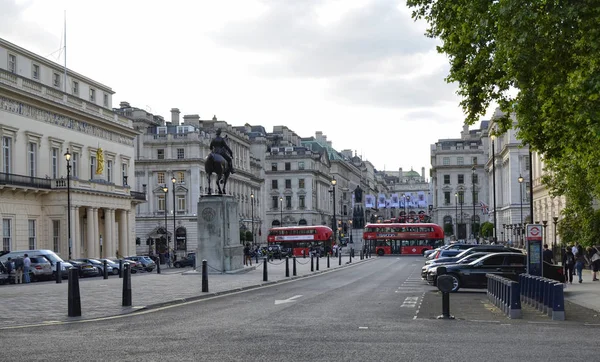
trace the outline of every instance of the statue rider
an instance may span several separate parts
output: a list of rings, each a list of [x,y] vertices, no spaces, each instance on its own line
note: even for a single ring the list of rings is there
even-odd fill
[[[220,128],[216,130],[216,136],[211,142],[209,148],[214,152],[219,154],[224,157],[227,161],[229,165],[231,174],[235,173],[233,168],[232,155],[232,151],[226,142],[225,138],[221,137],[221,130]]]

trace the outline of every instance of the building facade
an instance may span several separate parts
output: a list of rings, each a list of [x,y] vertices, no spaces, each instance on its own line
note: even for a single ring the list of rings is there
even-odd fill
[[[8,42],[0,38],[0,138],[2,145],[0,164],[0,206],[2,242],[2,250],[45,249],[55,250],[63,259],[86,257],[90,258],[113,257],[135,254],[134,213],[135,205],[145,202],[145,194],[132,190],[131,185],[134,181],[134,155],[133,142],[137,133],[133,128],[131,121],[113,112],[111,106],[113,91],[106,86]]]

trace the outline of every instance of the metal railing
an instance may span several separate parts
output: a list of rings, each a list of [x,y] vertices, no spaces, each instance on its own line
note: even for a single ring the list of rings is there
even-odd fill
[[[136,200],[146,201],[146,193],[137,191],[130,191],[131,196]]]
[[[49,179],[19,175],[7,173],[0,173],[0,185],[7,185],[28,187],[37,188],[47,189],[51,189],[51,179]]]

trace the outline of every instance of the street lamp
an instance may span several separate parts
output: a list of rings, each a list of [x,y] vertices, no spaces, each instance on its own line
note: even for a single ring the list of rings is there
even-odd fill
[[[168,231],[167,222],[167,212],[168,208],[167,207],[167,203],[168,187],[165,185],[162,189],[164,193],[164,205],[165,225],[165,241],[167,248],[166,252],[168,253],[170,252],[169,247]]]
[[[251,221],[252,233],[253,243],[256,244],[256,242],[254,230],[254,195],[252,192],[250,196],[251,202]]]
[[[555,251],[557,240],[557,227],[558,217],[554,216],[556,217],[553,217],[554,231],[553,251],[554,253]]]
[[[455,226],[456,224],[455,231],[455,236],[457,240],[458,238],[458,194],[459,193],[455,192]]]
[[[281,195],[279,199],[280,203],[280,223],[283,228],[283,198]]]
[[[492,160],[493,182],[493,192],[494,214],[494,241],[496,241],[497,235],[497,221],[496,223],[497,217],[496,196],[496,191],[495,170],[495,138],[497,137],[493,134],[491,135],[492,147]]]
[[[544,220],[542,221],[543,227],[543,232],[544,232],[543,236],[544,244],[546,244],[546,229],[548,221]]]
[[[475,188],[474,183],[475,179],[476,171],[475,165],[473,165],[471,171],[472,169],[472,208],[473,206],[472,221],[471,229],[473,236],[473,238],[476,238],[475,229],[474,224],[475,226]]]
[[[523,222],[523,198],[522,191],[523,187],[522,186],[524,179],[520,173],[518,180],[520,188],[520,203],[521,221],[521,225]]]
[[[72,258],[72,250],[71,229],[71,217],[70,194],[70,177],[71,165],[70,163],[71,155],[69,152],[68,147],[66,153],[64,154],[67,164],[67,212],[68,234],[68,252],[69,260],[73,259]]]
[[[174,175],[171,180],[173,186],[172,190],[173,196],[173,232],[174,250],[176,247],[176,209],[175,190],[175,185],[177,180]]]
[[[336,211],[336,198],[335,193],[337,181],[334,176],[331,182],[333,193],[333,211],[332,226],[332,230],[334,234],[334,241],[337,241],[337,232]]]

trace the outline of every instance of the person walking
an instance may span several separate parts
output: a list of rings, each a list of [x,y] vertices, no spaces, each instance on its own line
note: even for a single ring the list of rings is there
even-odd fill
[[[23,282],[23,260],[20,256],[15,259],[15,284],[22,284]]]
[[[566,247],[568,248],[565,248],[565,254],[564,252],[562,263],[563,261],[565,279],[565,283],[569,283],[572,284],[575,265],[575,257],[570,248]]]
[[[250,250],[250,244],[246,244],[246,245],[244,248],[244,265],[247,266],[249,265],[250,267],[252,264],[252,260]]]
[[[576,261],[575,264],[575,270],[576,268],[579,283],[582,283],[583,279],[582,276],[582,272],[586,262],[585,254],[578,252],[575,256]]]
[[[23,263],[23,269],[24,283],[30,283],[30,276],[29,274],[31,265],[31,261],[27,254],[24,254]]]
[[[549,249],[547,244],[544,244],[543,247],[543,261],[548,263],[550,264],[554,264],[554,258],[553,251]]]
[[[595,246],[589,248],[589,250],[591,262],[593,281],[599,281],[598,277],[597,279],[597,274],[600,269],[600,250]]]

